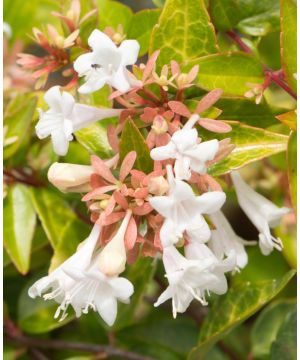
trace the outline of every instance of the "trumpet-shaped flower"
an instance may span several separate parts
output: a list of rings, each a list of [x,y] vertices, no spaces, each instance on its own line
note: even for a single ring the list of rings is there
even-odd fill
[[[113,41],[104,33],[96,29],[91,34],[88,40],[88,44],[92,48],[92,52],[84,54],[78,57],[74,63],[74,69],[81,76],[85,76],[85,83],[79,89],[79,93],[90,93],[100,89],[107,83],[116,89],[122,92],[127,92],[130,88],[130,80],[128,76],[126,66],[134,64],[137,60],[140,46],[136,40],[124,40],[118,48]]]
[[[219,211],[215,213],[210,215],[210,219],[211,219],[216,228],[217,229],[211,231],[211,238],[209,242],[210,247],[218,259],[223,259],[225,255],[229,256],[230,253],[234,252],[236,258],[237,268],[243,268],[247,265],[248,261],[248,256],[245,250],[244,245],[248,243],[236,234],[222,212]]]
[[[77,273],[81,272],[87,269],[90,265],[95,248],[100,235],[101,229],[99,225],[95,224],[91,233],[87,239],[80,244],[76,253],[69,258],[62,264],[47,276],[44,277],[35,282],[29,289],[28,293],[31,298],[34,298],[41,295],[46,300],[53,299],[60,304],[74,284],[74,280],[67,274],[74,271]]]
[[[86,271],[75,271],[69,268],[64,270],[67,275],[74,280],[73,285],[66,294],[57,311],[57,318],[62,310],[62,318],[64,318],[69,305],[73,307],[78,318],[83,313],[87,313],[90,308],[97,311],[107,324],[111,326],[115,321],[117,313],[117,299],[127,304],[133,292],[133,286],[126,278],[118,278],[119,274],[125,270],[126,254],[124,238],[132,212],[128,210],[122,223],[116,234],[96,257]]]
[[[38,137],[41,139],[51,136],[51,138],[54,150],[57,154],[63,156],[67,154],[69,142],[73,139],[72,133],[80,129],[85,127],[98,120],[119,115],[121,110],[113,109],[101,109],[82,104],[77,104],[71,94],[64,92],[60,93],[59,86],[54,86],[45,93],[44,98],[50,109],[45,112],[39,109],[40,118],[35,128]]]
[[[189,180],[191,176],[191,170],[192,170],[200,174],[205,173],[207,169],[206,162],[213,159],[219,150],[219,143],[217,139],[199,143],[197,130],[192,128],[195,122],[199,120],[199,115],[192,115],[192,116],[182,129],[175,132],[167,145],[155,148],[151,150],[151,157],[155,160],[175,159],[175,166],[174,168],[177,179],[182,179]]]
[[[166,218],[162,227],[160,235],[163,247],[176,243],[185,230],[190,238],[203,242],[208,240],[210,236],[210,230],[202,215],[203,214],[209,214],[218,211],[225,201],[225,193],[217,191],[209,192],[197,197],[190,186],[182,180],[175,179],[173,175],[171,166],[167,165],[168,180],[170,188],[168,196],[159,196],[150,198],[149,201],[152,207],[160,214]]]
[[[224,274],[235,269],[236,265],[236,257],[234,251],[229,252],[228,257],[222,260],[219,260],[206,244],[202,244],[198,242],[189,242],[185,247],[185,255],[188,260],[199,261],[200,263],[205,262],[211,263],[209,270],[206,274],[207,278],[207,282],[203,284],[203,288],[209,293],[210,291],[219,295],[225,294],[228,288],[227,280]]]
[[[124,303],[129,303],[129,297],[133,294],[134,290],[132,283],[125,278],[119,277],[117,275],[111,276],[105,275],[99,268],[99,259],[100,253],[91,266],[84,272],[76,274],[76,272],[68,272],[68,275],[73,278],[73,285],[72,287],[58,309],[56,314],[57,318],[62,310],[62,319],[65,318],[67,309],[70,304],[73,307],[77,317],[80,317],[82,313],[87,314],[90,308],[97,312],[110,327],[114,323],[117,315],[117,300],[118,300]]]
[[[264,255],[268,255],[274,248],[281,250],[283,246],[281,240],[273,236],[270,231],[270,228],[276,227],[279,223],[283,215],[287,214],[291,210],[285,207],[280,208],[260,194],[255,191],[245,183],[238,172],[235,171],[230,174],[235,188],[239,204],[245,213],[259,231],[259,245],[261,250]]]
[[[213,271],[219,264],[218,260],[213,255],[201,258],[201,261],[188,259],[181,255],[174,246],[168,246],[164,248],[163,257],[163,261],[169,283],[169,285],[165,291],[161,294],[154,306],[158,306],[169,299],[172,299],[173,317],[175,318],[178,312],[180,313],[185,312],[193,299],[195,299],[202,303],[202,305],[207,305],[205,298],[205,291],[212,291],[222,295],[227,289],[227,282],[222,269]],[[204,246],[204,244],[198,244]]]

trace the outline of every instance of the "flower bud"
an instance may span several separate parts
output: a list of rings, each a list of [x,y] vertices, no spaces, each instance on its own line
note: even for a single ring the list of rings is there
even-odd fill
[[[168,124],[164,118],[160,115],[158,115],[154,117],[152,128],[157,135],[160,135],[166,133],[168,130]]]
[[[62,192],[87,192],[91,190],[90,181],[90,177],[94,172],[93,167],[85,165],[80,165],[65,163],[58,163],[56,162],[49,168],[48,173],[48,180]]]
[[[121,274],[125,270],[126,260],[126,251],[125,247],[124,238],[131,215],[131,211],[129,210],[126,215],[121,225],[116,234],[104,248],[99,256],[99,260],[98,266],[101,272],[107,276],[115,276]]]
[[[150,193],[155,195],[160,196],[166,193],[169,189],[169,185],[166,179],[162,176],[157,176],[159,177],[151,177],[149,180],[148,185],[148,189]]]

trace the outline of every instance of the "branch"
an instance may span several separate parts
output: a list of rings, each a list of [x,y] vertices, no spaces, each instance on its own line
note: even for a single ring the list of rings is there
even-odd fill
[[[27,174],[21,170],[15,169],[9,170],[5,169],[3,170],[4,176],[6,176],[8,178],[8,182],[17,182],[21,183],[35,187],[40,187],[44,186],[44,183],[33,176]]]
[[[266,75],[274,82],[296,100],[297,100],[297,96],[293,90],[283,81],[277,71],[275,71],[270,68],[266,65],[262,64]],[[233,31],[227,31],[226,33],[243,51],[250,54],[253,54],[252,50],[247,46],[238,34],[237,34]]]
[[[100,345],[87,343],[75,342],[70,342],[59,340],[55,340],[35,338],[29,337],[19,333],[11,333],[5,328],[4,330],[5,334],[9,340],[30,349],[35,348],[47,349],[62,350],[66,350],[80,351],[94,353],[103,353],[109,356],[114,356],[119,357],[123,359],[134,360],[154,360],[153,358],[135,353],[116,348],[110,345]]]

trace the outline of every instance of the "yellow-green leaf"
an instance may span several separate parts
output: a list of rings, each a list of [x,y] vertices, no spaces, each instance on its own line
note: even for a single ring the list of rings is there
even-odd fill
[[[215,54],[206,56],[187,62],[187,67],[188,69],[197,64],[199,65],[199,72],[196,84],[202,88],[209,91],[220,87],[224,92],[224,95],[238,95],[236,96],[244,95],[249,89],[248,83],[263,83],[263,71],[261,63],[251,55],[239,52],[231,53]]]
[[[23,95],[19,95],[11,101],[7,107],[4,118],[4,159],[11,157],[19,148],[23,142],[30,139],[30,134],[28,131],[30,127],[36,107],[37,101],[36,97],[32,98]]]
[[[130,118],[126,123],[122,132],[120,143],[120,160],[121,162],[130,151],[135,151],[137,155],[134,167],[136,169],[141,170],[147,173],[151,172],[153,169],[153,161],[150,156],[150,152],[148,147],[142,135],[137,127]]]
[[[164,6],[158,23],[154,28],[151,36],[150,45],[150,54],[159,48],[160,54],[157,63],[159,66],[170,63],[171,59],[180,62],[209,54],[218,52],[214,28],[211,22],[203,0],[167,0]]]
[[[292,111],[286,112],[275,117],[284,124],[288,126],[291,130],[296,131],[297,131],[297,118],[296,113],[293,109]]]
[[[3,232],[4,245],[7,253],[20,273],[25,274],[28,272],[30,264],[30,257],[32,241],[36,223],[36,214],[32,202],[29,189],[25,186],[21,184],[16,184],[9,189],[8,194],[5,199],[3,208],[4,212],[4,234]]]
[[[75,133],[76,138],[80,144],[84,146],[90,153],[98,155],[102,158],[106,158],[111,157],[113,153],[108,141],[106,128],[102,125],[98,123],[95,123],[90,126],[86,128],[81,129]]]
[[[52,247],[55,249],[58,245],[64,233],[64,230],[76,219],[76,215],[68,205],[63,199],[63,198],[53,191],[49,189],[42,189],[36,188],[32,190],[32,194],[33,204],[38,215],[39,219]]]
[[[160,9],[145,9],[134,14],[131,21],[127,36],[128,39],[134,39],[139,42],[140,46],[139,57],[147,53],[149,47],[150,37],[152,30],[154,26],[157,22],[160,14]]]
[[[192,350],[189,356],[189,360],[205,359],[205,353],[226,333],[234,327],[252,315],[273,298],[283,289],[295,274],[293,269],[280,278],[269,280],[253,282],[238,283],[232,286],[226,294],[217,298],[213,304],[201,327],[198,346]]]
[[[281,57],[282,67],[284,71],[287,81],[294,91],[297,91],[297,86],[295,76],[297,72],[297,6],[293,0],[281,0],[280,5],[281,3]]]
[[[204,138],[218,138],[219,140],[227,138],[231,138],[231,142],[237,147],[225,158],[209,168],[209,173],[214,176],[216,176],[230,172],[232,170],[240,168],[250,163],[280,152],[285,151],[287,147],[288,137],[284,135],[268,131],[264,129],[248,126],[240,122],[230,121],[224,121],[232,126],[232,131],[225,134],[210,134],[201,130],[200,135],[204,132]]]
[[[289,183],[291,199],[294,207],[296,210],[297,204],[297,134],[296,132],[292,132],[289,139],[288,146],[287,158],[288,162],[288,171]]]

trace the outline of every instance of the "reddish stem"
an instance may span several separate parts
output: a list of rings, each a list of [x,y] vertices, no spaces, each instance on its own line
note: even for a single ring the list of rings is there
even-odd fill
[[[291,96],[295,99],[297,100],[297,96],[294,92],[282,79],[282,71],[274,71],[270,68],[264,64],[263,65],[263,66],[265,73],[266,77],[267,76],[280,87],[284,90]],[[243,51],[250,54],[253,54],[252,50],[248,47],[238,35],[233,31],[227,31],[226,33]]]

